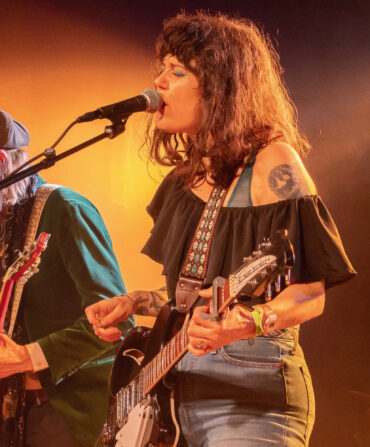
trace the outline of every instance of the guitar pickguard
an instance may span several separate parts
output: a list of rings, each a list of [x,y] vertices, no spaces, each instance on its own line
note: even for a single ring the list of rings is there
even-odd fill
[[[124,447],[128,446],[133,447],[140,447],[148,445],[152,438],[154,440],[158,437],[155,421],[155,407],[147,401],[142,401],[135,406],[130,413],[125,424],[118,432],[116,436],[116,442],[115,447]]]

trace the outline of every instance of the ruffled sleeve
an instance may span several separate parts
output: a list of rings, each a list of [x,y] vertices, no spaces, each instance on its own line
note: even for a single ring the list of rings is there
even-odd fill
[[[210,285],[216,276],[227,277],[241,265],[243,258],[252,252],[266,237],[271,238],[278,230],[287,229],[289,238],[294,247],[295,257],[295,264],[292,272],[293,280],[298,283],[314,282],[324,279],[327,288],[345,281],[356,274],[345,252],[334,221],[318,195],[292,199],[255,207],[235,208],[222,207],[214,232],[205,285]],[[163,265],[163,273],[166,277],[169,296],[173,298],[178,276],[180,271],[204,207],[204,202],[191,192],[183,189],[178,178],[170,173],[161,184],[147,209],[154,222],[150,237],[142,251],[156,261]]]

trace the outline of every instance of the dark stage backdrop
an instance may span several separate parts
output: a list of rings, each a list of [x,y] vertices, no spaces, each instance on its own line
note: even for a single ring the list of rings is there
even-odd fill
[[[56,40],[61,32],[71,36],[74,51],[81,45],[81,56],[88,51],[96,31],[104,31],[119,40],[134,43],[143,54],[153,54],[154,40],[161,27],[162,20],[183,8],[188,11],[203,8],[214,12],[218,10],[250,18],[264,27],[278,47],[285,73],[285,79],[299,112],[300,125],[311,141],[313,150],[305,162],[336,222],[348,254],[359,274],[357,279],[328,291],[326,308],[323,316],[302,326],[301,340],[313,378],[317,404],[317,418],[310,446],[315,447],[366,447],[370,445],[369,314],[369,238],[368,234],[370,177],[369,152],[370,69],[369,46],[369,2],[356,0],[348,1],[251,0],[229,1],[94,0],[42,0],[5,2],[0,0],[1,36],[0,52],[3,75],[7,65],[4,49],[16,39],[26,42],[34,33],[41,33],[43,43]],[[55,35],[45,22],[32,15],[34,8],[45,11],[51,8],[67,22],[64,29],[55,29]],[[5,33],[7,14],[21,22],[22,30],[13,30]],[[74,25],[79,17],[83,22],[83,28],[71,34],[66,16]],[[133,71],[134,58],[128,57],[122,64]],[[87,110],[73,109],[73,101],[68,107],[73,111],[72,118]],[[33,105],[18,100],[17,108],[27,107],[32,110]],[[97,66],[104,50],[99,48]],[[28,76],[34,76],[35,81],[39,73],[35,70]],[[114,101],[101,97],[102,104]],[[29,13],[32,17],[33,23],[26,21]],[[68,53],[71,40],[63,50]],[[18,58],[21,70],[22,55]],[[58,59],[58,53],[49,56]],[[115,58],[123,57],[118,51]],[[116,100],[122,99],[118,91]],[[91,103],[96,107],[98,99]]]

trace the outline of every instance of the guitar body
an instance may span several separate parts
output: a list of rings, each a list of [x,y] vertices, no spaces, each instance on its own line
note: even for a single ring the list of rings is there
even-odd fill
[[[162,309],[152,330],[145,328],[134,328],[125,338],[120,348],[111,373],[110,386],[111,395],[108,419],[103,429],[102,438],[105,447],[176,447],[181,432],[176,421],[173,393],[171,386],[171,370],[187,351],[188,341],[187,332],[191,311],[184,316],[167,304]],[[281,277],[287,286],[290,282],[290,271],[294,262],[294,251],[288,239],[286,229],[277,232],[271,241],[266,239],[252,254],[243,260],[243,264],[226,279],[217,276],[213,282],[213,293],[208,314],[204,314],[203,318],[215,319],[222,318],[223,314],[241,294],[251,295],[260,287],[266,288],[266,300],[272,299],[270,290],[273,286],[277,294],[281,291]]]
[[[179,435],[177,422],[174,418],[173,398],[170,386],[160,381],[147,396],[135,405],[125,400],[124,404],[129,408],[130,412],[124,420],[120,420],[116,413],[116,407],[121,405],[117,401],[119,391],[129,385],[139,374],[142,368],[150,362],[160,351],[168,340],[170,334],[169,329],[174,323],[176,327],[182,326],[183,317],[177,318],[169,305],[165,305],[159,314],[153,329],[142,327],[136,327],[127,334],[119,349],[112,369],[109,383],[110,399],[110,405],[108,417],[103,429],[102,439],[105,447],[143,447],[148,446],[167,447],[174,446]],[[172,334],[174,329],[170,329]]]

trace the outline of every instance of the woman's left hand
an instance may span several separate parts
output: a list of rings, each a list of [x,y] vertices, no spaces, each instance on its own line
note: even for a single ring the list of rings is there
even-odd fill
[[[251,312],[241,305],[235,305],[233,309],[228,311],[225,317],[218,321],[213,321],[202,318],[200,312],[208,313],[208,306],[201,306],[196,308],[193,313],[193,316],[188,328],[188,335],[189,339],[188,350],[198,357],[243,338],[255,337],[255,324]]]

